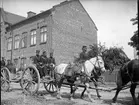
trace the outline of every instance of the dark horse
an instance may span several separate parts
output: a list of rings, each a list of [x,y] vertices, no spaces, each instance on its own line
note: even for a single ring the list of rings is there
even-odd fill
[[[116,93],[113,99],[113,102],[116,102],[117,98],[117,97],[119,93],[122,89],[123,85],[124,86],[129,82],[131,82],[131,85],[130,90],[133,100],[135,103],[135,105],[137,104],[135,95],[135,91],[137,84],[138,81],[139,83],[139,60],[135,59],[133,60],[132,60],[128,62],[123,66],[121,67],[117,75],[117,88]]]

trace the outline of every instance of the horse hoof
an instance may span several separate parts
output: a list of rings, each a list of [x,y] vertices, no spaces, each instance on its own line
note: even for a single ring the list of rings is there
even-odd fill
[[[57,99],[62,99],[62,97],[61,96],[57,96]]]
[[[79,98],[84,99],[84,97],[82,96]]]
[[[99,100],[102,96],[100,95],[98,95]]]
[[[70,100],[73,101],[74,100],[71,96]]]
[[[116,99],[114,98],[112,100],[114,104],[116,101]]]
[[[94,103],[94,100],[92,99],[89,100],[93,103]]]

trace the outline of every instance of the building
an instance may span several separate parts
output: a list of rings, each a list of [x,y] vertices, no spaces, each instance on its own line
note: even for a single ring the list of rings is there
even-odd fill
[[[4,56],[6,56],[6,52],[7,50],[6,46],[7,42],[6,44],[7,37],[6,32],[7,34],[6,27],[7,27],[20,21],[24,19],[25,19],[25,17],[14,14],[6,11],[5,12],[3,8],[0,8],[0,20],[1,18],[0,23],[0,28],[1,26],[0,30],[1,28],[0,32],[1,34],[0,35],[1,41],[0,39],[1,43],[1,57]]]
[[[74,57],[75,56],[80,52],[83,45],[87,45],[88,46],[93,44],[97,44],[97,28],[95,24],[80,2],[79,0],[68,0],[54,6],[50,9],[37,14],[31,11],[28,12],[28,17],[18,22],[13,24],[6,28],[7,33],[6,31],[5,37],[6,35],[7,39],[5,42],[4,40],[7,49],[4,56],[5,56],[7,60],[12,58],[12,60],[18,65],[20,61],[22,61],[27,64],[29,64],[30,60],[31,57],[35,55],[35,51],[38,50],[42,50],[40,51],[46,50],[48,57],[50,52],[53,52],[57,64],[64,63],[68,63],[73,61]],[[11,56],[12,53],[12,57]]]

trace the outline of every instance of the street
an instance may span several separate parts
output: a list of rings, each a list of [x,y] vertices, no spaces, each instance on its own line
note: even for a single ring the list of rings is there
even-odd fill
[[[90,90],[92,95],[93,100],[94,98],[94,103],[90,102],[87,96],[86,92],[85,91],[85,95],[84,99],[80,99],[81,91],[82,93],[83,88],[79,88],[76,92],[75,95],[74,100],[69,100],[70,93],[69,95],[69,93],[70,89],[66,87],[62,87],[61,89],[62,99],[60,100],[56,98],[56,94],[51,94],[46,91],[43,86],[43,84],[40,85],[40,88],[37,94],[38,95],[32,96],[27,95],[27,96],[22,93],[22,89],[21,89],[19,84],[17,83],[11,83],[11,91],[9,92],[5,92],[1,91],[1,105],[132,105],[132,100],[131,95],[129,91],[129,89],[125,90],[122,91],[119,95],[117,101],[117,103],[112,103],[112,99],[115,93],[115,91],[111,92],[108,92],[100,91],[101,97],[102,95],[101,99],[99,99],[97,98],[95,90]],[[139,92],[139,88],[137,86],[136,91],[136,93]],[[137,97],[137,94],[136,95]]]

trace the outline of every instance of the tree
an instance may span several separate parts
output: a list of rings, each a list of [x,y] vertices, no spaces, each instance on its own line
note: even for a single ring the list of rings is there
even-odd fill
[[[111,72],[115,69],[121,68],[120,67],[124,64],[130,60],[127,56],[123,50],[123,48],[121,47],[116,47],[116,46],[108,48],[104,45],[103,46],[100,42],[97,46],[96,44],[90,45],[89,49],[90,48],[91,48],[88,52],[88,59],[93,58],[91,57],[96,57],[98,55],[102,56],[102,57],[104,61],[105,67],[106,69],[111,71]],[[79,62],[80,60],[80,58],[76,57],[75,56],[74,62]],[[91,53],[93,54],[90,54]]]
[[[138,34],[138,28],[134,33],[130,40],[131,40],[128,44],[137,50],[137,55],[139,55],[139,43],[138,39],[139,41]],[[133,25],[138,25],[138,13],[136,17],[137,18],[132,18],[130,21],[134,22],[133,23]]]

